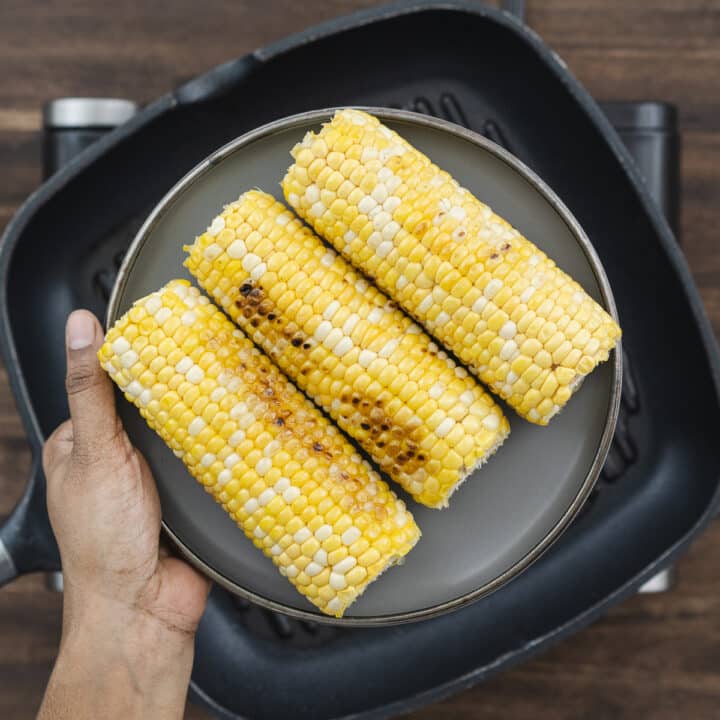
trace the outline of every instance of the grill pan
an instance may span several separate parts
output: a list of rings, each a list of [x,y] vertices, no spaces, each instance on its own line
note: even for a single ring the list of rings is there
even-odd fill
[[[0,254],[1,330],[8,372],[36,459],[26,494],[0,535],[12,558],[0,559],[0,577],[57,567],[57,555],[44,510],[44,482],[38,466],[41,441],[67,414],[63,392],[63,323],[68,310],[84,305],[102,316],[118,262],[141,221],[174,181],[211,151],[250,128],[276,118],[315,107],[354,104],[400,106],[436,114],[479,131],[509,148],[553,188],[587,232],[607,271],[623,323],[628,376],[616,442],[594,501],[547,555],[504,589],[462,610],[434,620],[391,629],[339,630],[291,620],[257,609],[215,588],[197,638],[193,692],[223,717],[282,718],[331,718],[392,715],[468,686],[550,644],[592,620],[670,562],[703,527],[718,504],[719,447],[707,442],[719,426],[718,361],[714,338],[675,240],[607,119],[552,52],[516,19],[473,2],[409,2],[363,13],[320,26],[215,69],[144,109],[134,120],[98,142],[45,184],[23,207],[7,229]],[[355,57],[365,57],[362,70],[352,63]],[[675,327],[672,343],[664,330]],[[682,385],[675,377],[682,366]]]

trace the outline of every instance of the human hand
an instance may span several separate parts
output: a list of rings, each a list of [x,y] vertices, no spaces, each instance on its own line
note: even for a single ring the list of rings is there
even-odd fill
[[[131,444],[116,413],[111,382],[99,365],[96,354],[102,342],[102,328],[87,310],[71,313],[67,326],[67,389],[71,419],[59,426],[45,444],[43,455],[49,516],[59,546],[64,576],[63,634],[59,656],[40,714],[40,718],[73,717],[181,717],[192,663],[194,634],[205,606],[209,582],[181,560],[167,556],[160,547],[160,507],[156,487],[146,462]]]

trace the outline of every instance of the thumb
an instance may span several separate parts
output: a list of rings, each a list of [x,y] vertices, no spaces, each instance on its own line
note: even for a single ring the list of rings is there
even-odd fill
[[[115,411],[115,402],[111,382],[101,367],[96,354],[104,339],[101,326],[93,314],[85,310],[71,312],[66,325],[66,346],[67,364],[66,387],[73,429],[73,440],[74,450],[82,456],[89,457],[100,447],[104,446],[116,436],[120,427],[120,423]]]

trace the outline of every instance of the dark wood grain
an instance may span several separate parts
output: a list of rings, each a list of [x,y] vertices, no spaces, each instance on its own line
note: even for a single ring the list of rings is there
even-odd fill
[[[40,3],[5,0],[0,5],[0,228],[39,181],[39,108],[45,99],[66,95],[112,95],[147,101],[210,67],[307,26],[356,9],[379,4],[370,0],[274,0],[270,2],[227,0],[145,2],[79,3],[63,0]],[[679,586],[669,595],[632,597],[602,620],[543,655],[472,690],[410,715],[415,720],[576,720],[672,719],[707,720],[720,717],[720,524],[714,524],[681,561]],[[629,4],[623,0],[541,0],[529,2],[528,23],[556,49],[591,93],[604,99],[660,98],[680,107],[683,138],[683,195],[682,232],[686,255],[715,328],[720,333],[720,182],[720,0],[646,0]],[[0,591],[0,719],[31,718],[38,705],[58,647],[62,598],[46,590],[41,577],[25,577]],[[0,518],[8,513],[19,496],[28,473],[30,458],[4,371],[0,373]],[[206,718],[204,711],[189,706],[186,718]]]

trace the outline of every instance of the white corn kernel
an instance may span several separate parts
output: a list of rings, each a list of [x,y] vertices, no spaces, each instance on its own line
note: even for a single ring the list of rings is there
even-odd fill
[[[333,571],[339,574],[344,575],[350,570],[357,564],[357,560],[353,555],[349,555],[333,566]]]
[[[236,453],[232,453],[225,458],[224,464],[226,468],[230,469],[236,465],[240,460],[240,456]]]
[[[204,371],[198,365],[194,364],[188,371],[186,374],[186,377],[189,382],[196,384],[200,383],[204,376]]]
[[[338,357],[342,357],[350,351],[354,346],[352,339],[346,336],[343,336],[333,349],[334,354],[338,356]]]
[[[379,323],[383,319],[384,313],[383,309],[377,307],[372,309],[368,315],[368,321],[375,324]]]
[[[319,324],[314,333],[313,338],[318,342],[324,342],[330,333],[334,329],[331,323],[327,321],[324,321]]]
[[[438,426],[435,430],[435,434],[439,437],[446,437],[455,424],[455,421],[451,418],[445,418]]]
[[[203,430],[206,425],[205,421],[199,417],[195,417],[192,421],[188,427],[188,433],[192,436],[196,436]]]
[[[301,530],[297,531],[293,537],[294,541],[299,544],[304,542],[309,539],[312,535],[308,528],[302,528]]]
[[[361,536],[361,531],[353,526],[349,528],[342,534],[341,539],[344,545],[349,546],[358,540]]]
[[[290,480],[286,477],[281,477],[275,484],[273,487],[276,493],[282,493],[286,490],[291,487]]]
[[[361,317],[354,313],[348,317],[342,327],[343,332],[347,335],[351,333],[359,321]]]
[[[243,506],[243,510],[249,515],[251,515],[260,507],[260,503],[254,498],[250,498]]]
[[[430,397],[434,399],[440,398],[446,388],[441,382],[437,382],[430,388],[429,393]]]
[[[332,533],[332,528],[330,525],[324,524],[315,531],[315,535],[316,539],[322,542],[330,537]]]
[[[502,287],[503,284],[502,281],[496,278],[492,278],[484,289],[484,294],[487,299],[492,299],[499,291]]]
[[[377,358],[377,354],[371,350],[361,350],[358,356],[358,361],[363,368],[369,367],[371,362]]]
[[[258,461],[255,466],[255,470],[260,477],[264,476],[272,467],[272,462],[270,458],[264,457]]]
[[[260,507],[264,507],[266,505],[274,498],[276,494],[274,490],[270,488],[268,488],[261,493],[258,497],[258,503]]]
[[[223,217],[217,216],[212,222],[207,231],[210,236],[217,236],[225,227],[225,222]]]
[[[113,342],[112,347],[113,353],[119,357],[131,348],[130,344],[123,336]]]
[[[340,303],[336,300],[332,300],[328,305],[323,312],[322,315],[325,320],[331,320],[333,316],[340,308]]]
[[[344,575],[336,572],[331,572],[329,582],[331,588],[337,591],[343,590],[347,586],[347,582]]]
[[[286,503],[291,503],[301,495],[300,490],[292,485],[286,490],[282,494],[283,498]]]
[[[242,261],[242,265],[243,269],[249,273],[258,265],[261,263],[261,258],[257,255],[253,253],[247,253],[244,257]]]

